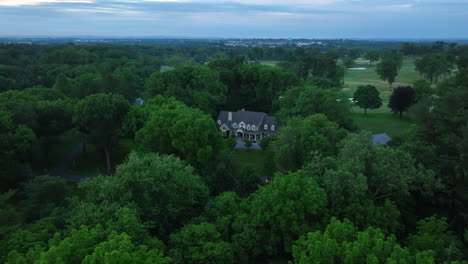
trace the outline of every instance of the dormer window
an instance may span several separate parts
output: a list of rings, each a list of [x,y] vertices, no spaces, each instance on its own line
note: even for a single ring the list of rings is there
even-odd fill
[[[273,124],[271,127],[271,130],[275,130],[275,126]]]
[[[235,123],[231,126],[233,126],[233,128],[237,129],[237,123]]]
[[[252,125],[252,130],[255,131],[256,131],[256,126],[254,125]]]
[[[217,121],[218,125],[221,125],[221,120],[219,120]]]
[[[245,128],[245,123],[241,122],[239,125],[239,128]]]
[[[250,130],[251,127],[249,126],[251,125],[247,125],[247,130]]]
[[[268,130],[268,125],[266,123],[264,126],[264,130]]]

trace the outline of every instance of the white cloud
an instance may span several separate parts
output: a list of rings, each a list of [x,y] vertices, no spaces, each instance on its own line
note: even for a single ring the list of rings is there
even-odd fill
[[[94,3],[94,1],[92,0],[1,0],[0,2],[0,6],[13,6],[32,5],[36,5],[48,3]]]

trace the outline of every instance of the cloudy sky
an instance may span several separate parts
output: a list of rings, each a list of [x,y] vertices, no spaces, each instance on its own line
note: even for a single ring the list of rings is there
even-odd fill
[[[468,0],[232,0],[228,1],[218,0],[0,0],[0,36],[7,36],[128,36],[167,36],[212,37],[333,38],[468,38]]]

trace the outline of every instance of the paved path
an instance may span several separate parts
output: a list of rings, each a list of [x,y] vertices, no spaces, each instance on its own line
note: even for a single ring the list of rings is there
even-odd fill
[[[60,177],[66,180],[77,182],[81,181],[87,178],[87,177],[80,176],[67,173],[67,169],[71,166],[70,165],[79,153],[80,154],[83,150],[83,146],[84,148],[85,141],[81,141],[69,152],[57,163],[53,170],[50,171],[50,175]]]
[[[241,140],[237,139],[237,142],[234,148],[239,149],[247,149],[246,145],[245,147],[245,142],[244,142]],[[261,148],[258,143],[252,143],[252,147],[251,145],[250,149],[260,149],[261,151]]]

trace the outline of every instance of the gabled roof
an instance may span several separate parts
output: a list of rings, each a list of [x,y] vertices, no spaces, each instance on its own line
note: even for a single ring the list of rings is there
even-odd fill
[[[264,131],[264,125],[267,124],[269,128],[267,130],[271,132],[271,126],[276,124],[276,120],[274,116],[269,116],[265,113],[261,112],[257,112],[241,110],[242,111],[233,112],[225,111],[221,111],[218,116],[218,120],[222,123],[217,125],[220,126],[225,123],[230,129],[233,129],[232,124],[236,123],[238,126],[242,121],[246,125],[254,125],[258,127],[260,131]]]

